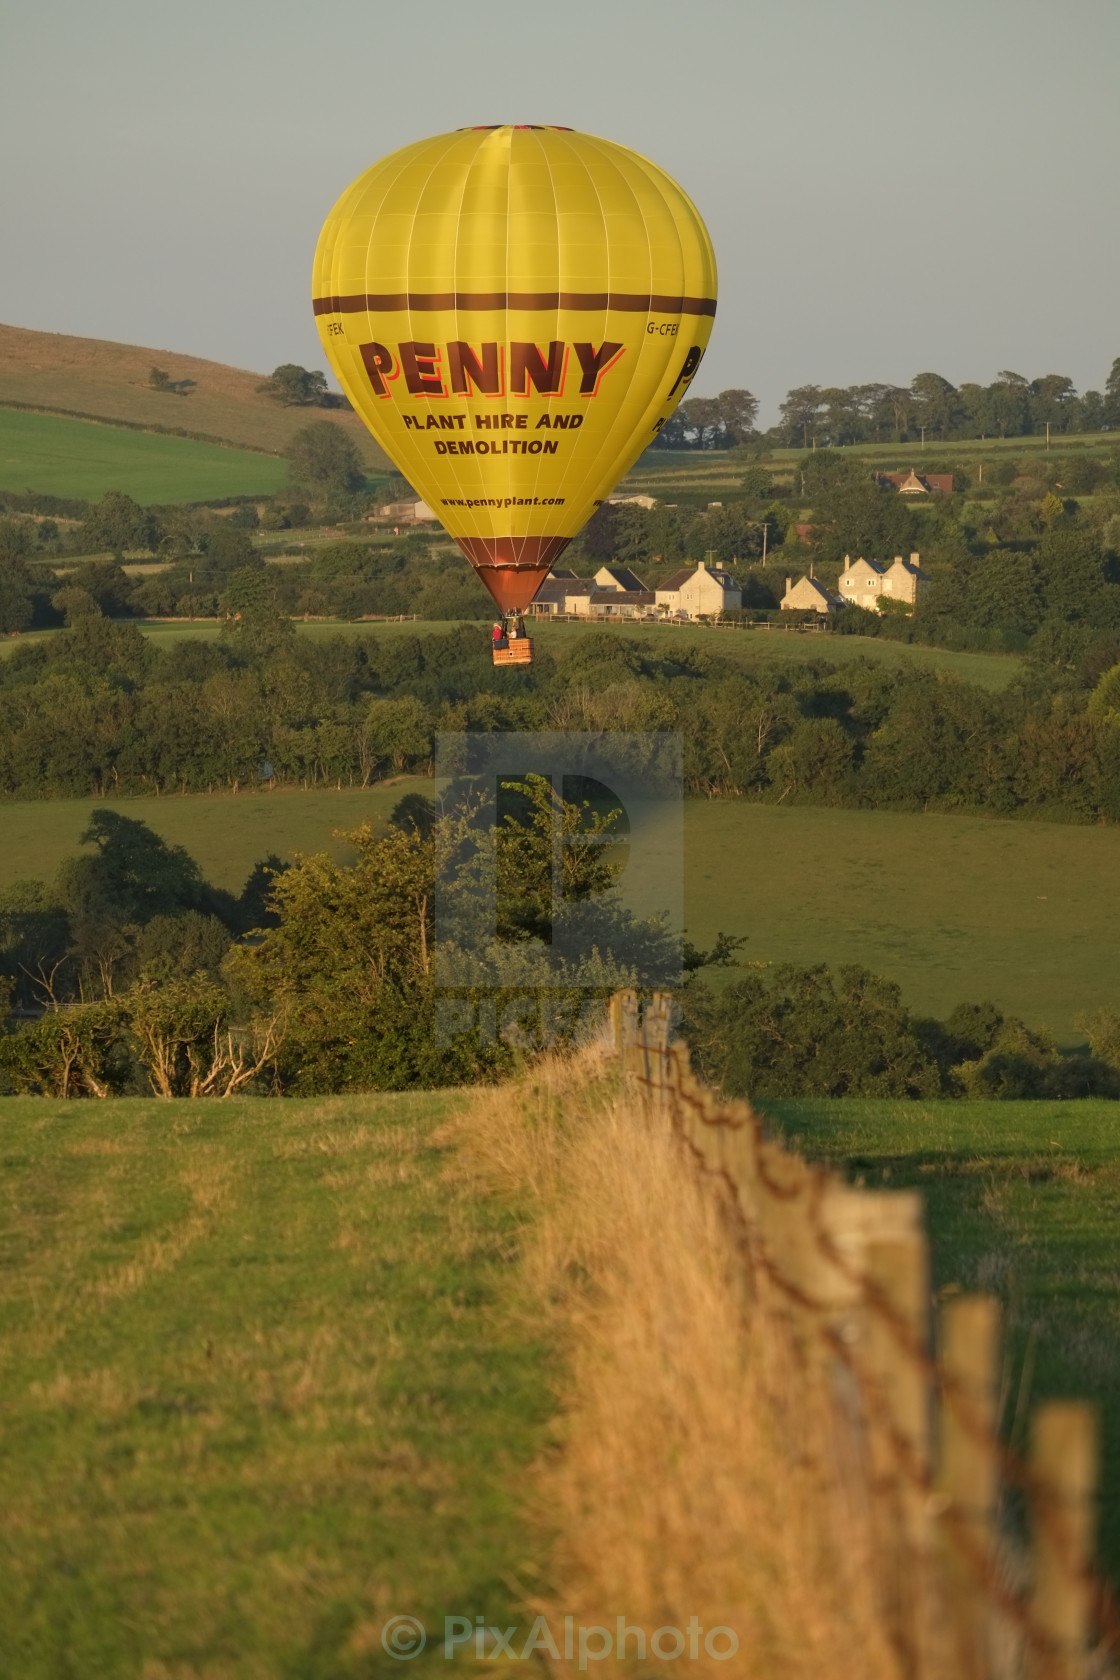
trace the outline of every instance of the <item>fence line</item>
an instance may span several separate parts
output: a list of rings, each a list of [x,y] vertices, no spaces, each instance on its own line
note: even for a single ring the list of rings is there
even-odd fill
[[[955,1297],[931,1322],[928,1242],[919,1192],[858,1189],[764,1134],[761,1120],[747,1102],[722,1099],[692,1074],[687,1046],[672,1041],[672,996],[656,992],[642,1010],[632,990],[609,1000],[609,1030],[624,1073],[670,1124],[731,1212],[750,1298],[781,1318],[799,1359],[827,1369],[854,1463],[862,1465],[866,1492],[887,1525],[888,1578],[882,1582],[882,1607],[904,1674],[920,1680],[935,1640],[947,1641],[959,1680],[1085,1680],[1110,1674],[1120,1650],[1120,1613],[1091,1559],[1099,1453],[1097,1409],[1086,1402],[1046,1402],[1034,1409],[1029,1457],[1025,1461],[1001,1440],[998,1427],[999,1315],[997,1300],[985,1294]],[[1030,1534],[1030,1558],[1019,1558],[999,1521],[1001,1500],[1010,1487],[1024,1494]]]

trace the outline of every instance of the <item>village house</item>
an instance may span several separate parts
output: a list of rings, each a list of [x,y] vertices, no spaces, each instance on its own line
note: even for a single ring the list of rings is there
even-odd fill
[[[837,612],[844,604],[844,597],[828,588],[813,578],[802,575],[795,585],[787,575],[785,594],[780,604],[782,611],[813,611],[825,616]]]
[[[877,481],[882,485],[890,484],[902,495],[910,496],[943,493],[948,494],[953,492],[953,474],[918,473],[912,468],[908,472],[882,473],[876,475]]]
[[[436,522],[438,517],[426,502],[415,499],[389,503],[378,509],[377,517],[394,521],[397,525],[425,522]]]
[[[740,608],[742,604],[741,588],[719,562],[710,567],[704,560],[696,565],[674,573],[655,592],[657,609],[663,609],[671,616],[690,619],[702,616],[714,616],[723,611]]]
[[[929,583],[928,575],[921,570],[919,553],[914,552],[906,562],[898,555],[888,569],[874,561],[868,561],[861,557],[853,563],[847,554],[838,586],[839,597],[847,604],[853,604],[872,611],[880,611],[882,598],[898,600],[912,606]]]
[[[655,604],[654,595],[629,568],[603,566],[593,578],[578,578],[570,573],[550,575],[541,586],[531,606],[531,612],[537,616],[568,614],[591,618],[633,617],[652,616]]]
[[[631,592],[636,591],[646,591],[646,586],[634,572],[626,567],[615,565],[604,565],[594,574],[594,581],[599,589]]]

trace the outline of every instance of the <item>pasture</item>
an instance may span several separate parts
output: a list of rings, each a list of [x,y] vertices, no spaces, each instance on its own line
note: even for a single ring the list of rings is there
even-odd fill
[[[707,948],[720,931],[747,936],[742,962],[859,963],[898,982],[910,1007],[943,1018],[958,1002],[992,1000],[1004,1011],[1051,1030],[1064,1046],[1082,1041],[1073,1021],[1081,1012],[1120,1002],[1120,828],[918,814],[686,800],[684,810],[685,919],[689,940]],[[48,877],[74,849],[94,807],[107,803],[188,849],[215,883],[238,892],[257,858],[326,849],[344,857],[346,848],[330,832],[386,816],[403,793],[433,788],[425,778],[401,778],[365,790],[332,788],[108,801],[9,802],[0,805],[0,887],[22,877]],[[736,971],[717,970],[712,977],[720,984]]]
[[[448,1176],[436,1129],[460,1100],[455,1092],[286,1101],[56,1103],[41,1099],[0,1099],[4,1159],[0,1387],[6,1449],[0,1462],[0,1608],[6,1680],[133,1680],[133,1676],[314,1677],[354,1680],[390,1672],[379,1641],[382,1621],[410,1613],[440,1631],[446,1613],[508,1626],[517,1596],[532,1589],[537,1542],[524,1517],[525,1482],[552,1410],[545,1351],[510,1301],[509,1260],[517,1240],[517,1212]],[[452,1668],[436,1644],[407,1670],[428,1677]]]
[[[871,1187],[918,1188],[925,1196],[931,1237],[934,1291],[941,1298],[962,1289],[994,1292],[1003,1300],[1011,1354],[1005,1377],[1004,1422],[1014,1447],[1023,1448],[1027,1403],[1049,1397],[1098,1399],[1102,1406],[1104,1465],[1101,1511],[1103,1561],[1114,1576],[1120,1567],[1120,1407],[1115,1403],[1120,1392],[1120,1275],[1116,1263],[1116,1235],[1120,1218],[1120,1153],[1116,1103],[1092,1102],[767,1101],[758,1105],[795,1146],[811,1156],[833,1160]]]
[[[141,504],[201,501],[213,497],[273,494],[287,483],[287,464],[276,457],[240,449],[69,418],[0,408],[0,488],[22,491],[29,488],[53,495],[97,499],[110,489],[123,490]]]

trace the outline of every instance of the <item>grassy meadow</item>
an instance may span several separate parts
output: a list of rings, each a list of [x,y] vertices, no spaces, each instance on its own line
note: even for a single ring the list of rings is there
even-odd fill
[[[720,931],[747,936],[742,962],[859,963],[898,982],[912,1008],[942,1017],[961,1001],[991,1000],[1036,1027],[1048,1027],[1064,1045],[1081,1041],[1073,1020],[1083,1011],[1116,1004],[1120,993],[1120,829],[963,817],[686,800],[684,810],[685,923],[691,941],[707,947]],[[270,852],[347,851],[331,834],[386,815],[406,792],[433,788],[426,778],[398,778],[369,789],[318,789],[143,799],[6,802],[0,806],[0,886],[25,877],[48,877],[73,850],[96,805],[110,803],[188,849],[214,883],[238,892],[255,861]],[[735,972],[719,970],[717,983]]]
[[[1003,1300],[1009,1339],[1003,1414],[1013,1445],[1024,1447],[1027,1404],[1041,1398],[1089,1398],[1101,1402],[1103,1426],[1102,1556],[1114,1577],[1120,1569],[1120,1356],[1120,1275],[1115,1252],[1120,1217],[1120,1126],[1116,1104],[1098,1101],[1046,1102],[767,1101],[757,1104],[793,1145],[814,1157],[831,1159],[871,1187],[918,1188],[925,1197],[931,1236],[934,1290],[941,1298],[959,1290],[994,1292]]]
[[[273,494],[287,483],[287,464],[276,457],[194,440],[130,430],[103,423],[0,408],[0,488],[22,491],[28,488],[57,496],[97,499],[110,489],[124,491],[141,504],[201,501],[211,497]]]
[[[436,1627],[448,1613],[508,1626],[515,1599],[535,1585],[536,1545],[523,1513],[525,1472],[543,1445],[551,1407],[547,1354],[511,1303],[508,1260],[516,1237],[515,1210],[449,1177],[435,1131],[460,1098],[434,1094],[297,1101],[64,1103],[0,1100],[4,1214],[0,1226],[0,1400],[5,1450],[0,1463],[0,1615],[5,1680],[212,1676],[230,1680],[366,1680],[400,1670],[380,1650],[382,1620],[408,1613]],[[408,1666],[414,1676],[448,1672],[438,1647]]]

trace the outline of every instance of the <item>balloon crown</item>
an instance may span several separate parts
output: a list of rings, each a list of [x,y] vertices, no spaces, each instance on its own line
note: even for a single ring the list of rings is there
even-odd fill
[[[570,125],[515,124],[510,126],[516,130],[526,131],[533,130],[541,130],[557,132],[576,132]],[[494,131],[505,125],[465,125],[456,132],[469,132]]]

